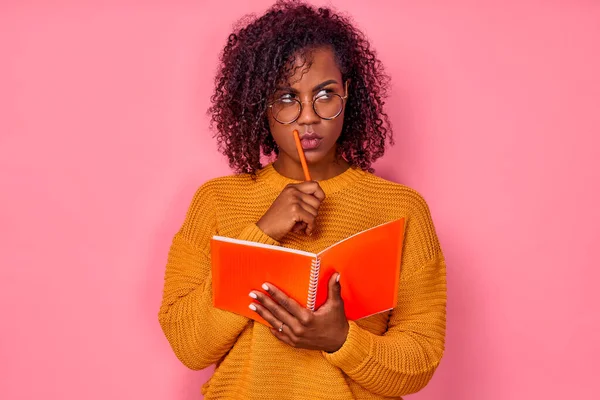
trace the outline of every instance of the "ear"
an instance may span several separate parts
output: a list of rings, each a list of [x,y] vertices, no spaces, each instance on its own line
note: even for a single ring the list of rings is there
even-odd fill
[[[350,79],[346,79],[345,84],[345,91],[343,105],[343,111],[345,112],[347,105],[349,97],[349,87]]]

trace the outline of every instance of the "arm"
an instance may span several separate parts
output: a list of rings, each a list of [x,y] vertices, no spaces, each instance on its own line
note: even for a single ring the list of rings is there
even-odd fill
[[[429,382],[442,357],[444,350],[446,296],[445,264],[442,258],[428,262],[419,273],[402,282],[400,290],[398,306],[392,312],[387,331],[383,336],[379,336],[359,327],[355,322],[349,321],[350,327],[347,339],[343,346],[335,353],[324,353],[327,360],[342,370],[355,381],[373,393],[386,396],[401,396],[417,392]]]
[[[417,392],[429,382],[441,360],[445,347],[446,311],[446,270],[445,261],[425,202],[419,197],[420,202],[408,224],[403,259],[403,268],[399,290],[397,307],[392,311],[387,330],[382,336],[376,335],[360,327],[356,323],[351,321],[346,341],[340,349],[333,353],[323,353],[326,359],[333,365],[341,369],[353,380],[374,394],[396,397]]]
[[[210,185],[203,185],[196,193],[187,214],[183,225],[172,241],[168,256],[162,302],[158,317],[164,333],[179,360],[188,367],[195,370],[203,369],[215,363],[229,351],[249,322],[247,318],[215,308],[212,302],[212,281],[210,251],[210,238],[217,233],[215,208]],[[275,245],[280,244],[267,236],[254,224],[250,224],[238,235],[239,239],[255,241]]]

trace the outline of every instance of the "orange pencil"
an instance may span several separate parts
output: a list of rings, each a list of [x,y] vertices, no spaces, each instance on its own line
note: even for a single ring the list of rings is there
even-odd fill
[[[296,130],[294,130],[293,133],[297,149],[303,170],[306,182],[307,181],[312,181],[309,171],[308,167],[302,146],[299,135],[299,132]]]

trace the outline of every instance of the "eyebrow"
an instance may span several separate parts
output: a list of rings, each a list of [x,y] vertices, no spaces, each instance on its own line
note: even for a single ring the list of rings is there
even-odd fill
[[[326,81],[325,81],[317,85],[313,88],[313,92],[316,92],[328,85],[332,84],[336,84],[339,83],[335,80],[331,79]],[[289,91],[293,93],[297,93],[299,92],[295,89],[289,86],[279,86],[275,89],[280,90],[284,90]]]

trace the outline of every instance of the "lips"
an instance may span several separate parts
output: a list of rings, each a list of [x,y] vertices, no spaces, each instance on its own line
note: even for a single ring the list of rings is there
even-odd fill
[[[313,150],[319,147],[320,144],[323,138],[315,133],[313,132],[309,132],[311,133],[305,133],[300,139],[302,146],[303,150]]]

